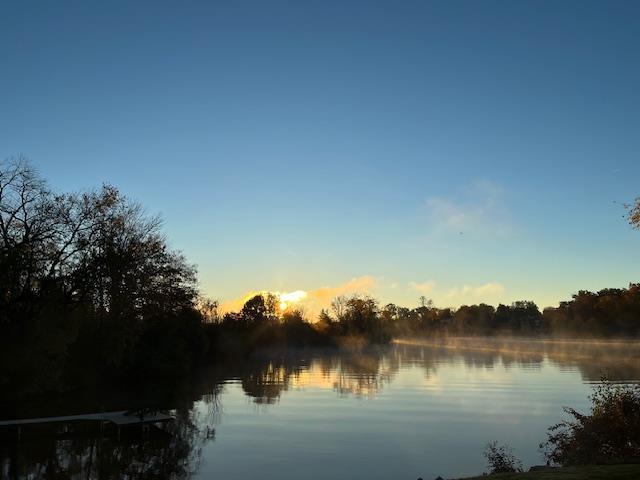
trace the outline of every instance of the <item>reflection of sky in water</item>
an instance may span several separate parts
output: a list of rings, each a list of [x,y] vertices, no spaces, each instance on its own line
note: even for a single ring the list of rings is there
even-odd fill
[[[545,439],[546,428],[560,419],[563,407],[568,405],[584,410],[588,408],[589,380],[596,380],[605,371],[613,369],[630,376],[621,380],[638,379],[637,371],[622,368],[629,362],[629,350],[615,356],[598,345],[554,345],[531,349],[526,344],[505,346],[493,343],[489,347],[457,349],[434,347],[399,346],[382,355],[354,355],[331,360],[317,359],[286,379],[284,374],[273,375],[273,365],[267,376],[280,390],[268,405],[259,405],[261,398],[249,400],[239,381],[227,382],[220,398],[224,411],[217,429],[217,440],[205,447],[200,475],[203,479],[215,475],[231,478],[356,478],[377,479],[452,476],[480,473],[485,467],[482,451],[489,440],[510,443],[526,465],[543,463],[537,445]],[[631,351],[631,360],[638,358],[636,345]]]
[[[321,353],[214,365],[195,378],[177,398],[163,401],[178,407],[175,422],[145,434],[135,427],[117,435],[79,424],[65,432],[52,425],[24,434],[20,444],[11,435],[0,437],[0,477],[38,478],[54,467],[59,478],[116,478],[154,472],[162,478],[199,478],[326,479],[404,479],[450,477],[481,473],[486,466],[482,453],[487,442],[494,440],[512,445],[526,465],[543,463],[537,445],[546,438],[546,428],[560,420],[563,406],[571,406],[583,411],[587,409],[590,384],[606,373],[612,380],[626,382],[640,379],[640,343],[547,342],[497,339],[456,339],[396,344],[390,348],[356,353]],[[70,415],[77,408],[92,409],[89,404],[66,407]],[[23,473],[9,476],[10,468]]]

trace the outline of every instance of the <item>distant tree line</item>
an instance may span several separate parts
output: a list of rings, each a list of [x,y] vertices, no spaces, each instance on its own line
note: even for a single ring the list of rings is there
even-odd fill
[[[597,292],[581,291],[574,295],[571,301],[561,302],[558,308],[546,308],[543,313],[543,325],[551,334],[567,336],[575,335],[580,336],[636,336],[640,334],[640,284],[630,284],[627,289],[618,289],[610,288],[601,290]]]
[[[251,352],[259,348],[279,348],[292,347],[296,348],[338,346],[361,346],[371,343],[388,343],[392,337],[392,333],[381,312],[375,299],[364,296],[338,297],[333,300],[331,311],[323,310],[315,322],[310,321],[301,309],[289,308],[281,311],[278,298],[272,294],[259,294],[248,300],[239,312],[228,312],[221,316],[216,314],[208,317],[209,322],[205,327],[214,355],[225,355]]]
[[[640,335],[640,284],[630,284],[628,288],[612,289],[604,289],[597,292],[581,291],[574,295],[570,301],[562,301],[557,308],[550,307],[541,312],[533,301],[517,301],[509,305],[500,304],[497,308],[487,304],[471,305],[464,305],[456,309],[434,307],[431,302],[425,302],[419,307],[412,309],[391,304],[384,306],[379,313],[392,336],[437,335],[544,335],[586,337],[594,337],[635,336]]]
[[[20,395],[111,382],[134,384],[179,380],[201,363],[235,355],[247,355],[259,349],[295,347],[360,346],[369,343],[388,343],[393,337],[455,335],[541,335],[596,336],[638,335],[640,331],[640,284],[631,284],[628,289],[606,289],[596,293],[581,291],[567,302],[541,312],[533,302],[523,301],[495,307],[486,304],[463,306],[457,309],[437,308],[423,297],[417,309],[385,304],[367,296],[338,297],[315,319],[308,319],[300,308],[279,309],[279,299],[273,294],[255,295],[237,312],[220,313],[216,302],[202,298],[198,292],[196,270],[181,254],[170,249],[161,230],[162,222],[110,185],[82,193],[55,193],[23,158],[0,161],[0,391]],[[631,210],[629,220],[637,225],[637,210]]]
[[[500,304],[497,308],[486,304],[472,305],[463,305],[457,309],[447,308],[437,308],[429,302],[413,309],[398,306],[394,304],[389,304],[382,308],[381,315],[385,320],[386,324],[390,326],[393,336],[432,335],[471,335],[516,334],[530,335],[542,332],[542,316],[535,303],[527,301],[518,301],[509,306]]]
[[[640,284],[631,284],[625,289],[604,289],[598,292],[579,291],[570,301],[561,302],[557,308],[546,308],[542,313],[533,301],[517,301],[509,305],[500,304],[497,308],[487,304],[464,305],[456,309],[435,307],[432,302],[423,299],[420,306],[414,309],[390,304],[381,307],[375,299],[359,295],[335,297],[330,309],[321,311],[317,320],[312,323],[308,322],[301,311],[293,309],[279,313],[277,297],[257,295],[249,300],[239,312],[232,312],[216,317],[208,328],[210,332],[216,332],[223,340],[219,348],[250,349],[262,346],[310,346],[367,343],[388,343],[392,338],[420,336],[487,336],[506,335],[529,336],[555,336],[585,338],[595,337],[640,336]]]

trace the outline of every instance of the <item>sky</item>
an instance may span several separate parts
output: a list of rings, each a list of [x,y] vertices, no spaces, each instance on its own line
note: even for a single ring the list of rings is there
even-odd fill
[[[26,155],[56,190],[77,191],[109,183],[163,217],[170,244],[198,266],[202,292],[232,308],[253,291],[301,292],[310,311],[326,305],[334,295],[364,292],[387,301],[415,307],[423,294],[440,306],[533,299],[542,308],[570,298],[577,290],[624,286],[640,280],[640,234],[625,223],[623,204],[640,195],[640,2],[570,1],[322,1],[146,2],[1,2],[0,7],[0,158]]]

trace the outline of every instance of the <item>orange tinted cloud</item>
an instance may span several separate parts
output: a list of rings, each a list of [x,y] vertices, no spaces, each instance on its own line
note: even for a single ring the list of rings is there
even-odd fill
[[[298,290],[294,292],[270,292],[282,298],[290,306],[300,307],[305,313],[309,320],[315,321],[322,308],[330,308],[331,301],[336,297],[342,295],[365,294],[371,294],[376,287],[376,278],[367,275],[353,278],[345,283],[335,286],[325,286],[312,290],[306,291]],[[250,291],[238,298],[221,303],[220,309],[222,313],[240,310],[246,301],[256,295],[269,293],[268,289],[263,291]],[[288,301],[295,297],[295,302]]]

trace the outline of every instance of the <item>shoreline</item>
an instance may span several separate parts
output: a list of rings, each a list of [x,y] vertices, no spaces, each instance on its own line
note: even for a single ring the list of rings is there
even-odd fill
[[[558,467],[545,467],[532,471],[513,473],[482,474],[477,476],[452,479],[453,480],[564,480],[636,480],[640,478],[640,463],[631,464],[593,465]]]

